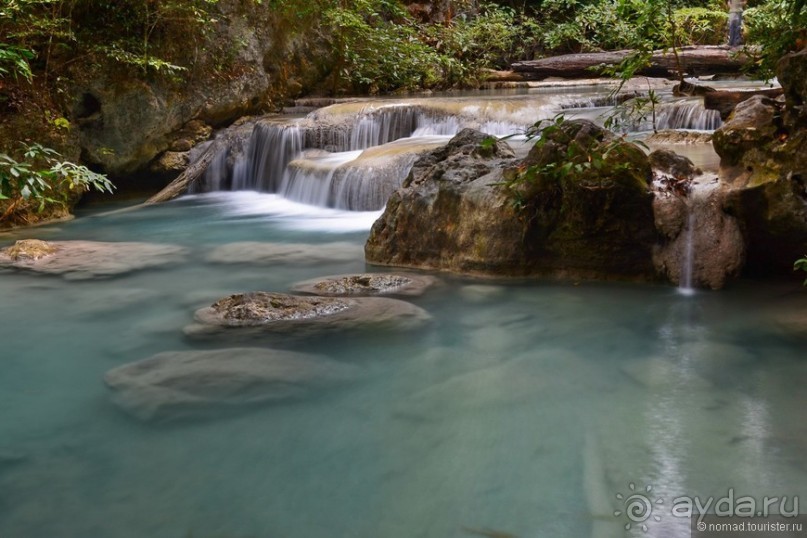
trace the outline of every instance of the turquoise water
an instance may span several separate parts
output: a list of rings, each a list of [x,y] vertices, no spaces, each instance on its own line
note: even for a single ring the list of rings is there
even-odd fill
[[[190,197],[158,207],[99,216],[88,214],[72,222],[24,232],[41,238],[172,243],[191,249],[186,263],[105,280],[74,281],[15,272],[0,272],[0,538],[247,538],[361,538],[464,537],[488,529],[521,537],[688,536],[687,522],[669,515],[670,500],[681,495],[724,496],[729,488],[753,497],[807,494],[807,426],[802,417],[807,404],[807,335],[787,323],[807,310],[807,294],[797,281],[779,284],[743,282],[726,291],[684,297],[668,286],[542,282],[501,284],[442,276],[443,284],[413,301],[431,313],[433,323],[415,333],[351,335],[284,345],[360,366],[360,379],[299,402],[270,405],[221,419],[156,425],[138,422],[114,406],[101,378],[111,368],[164,351],[216,347],[184,339],[182,330],[197,309],[228,293],[251,290],[283,291],[298,280],[366,269],[363,260],[261,264],[212,264],[204,257],[215,246],[237,241],[363,244],[375,214],[356,215],[295,206],[273,196],[241,192]],[[629,482],[665,500],[645,533],[612,514],[622,506],[615,493],[630,493]],[[1,247],[18,237],[0,236]]]

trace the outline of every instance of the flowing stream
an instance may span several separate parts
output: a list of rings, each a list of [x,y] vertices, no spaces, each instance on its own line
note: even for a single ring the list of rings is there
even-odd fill
[[[361,248],[380,209],[356,211],[300,204],[276,194],[239,190],[247,184],[234,184],[235,190],[198,194],[138,211],[102,213],[109,208],[88,208],[77,220],[0,237],[0,247],[20,237],[168,243],[187,247],[187,258],[170,266],[107,279],[73,280],[10,271],[0,272],[0,410],[0,538],[274,538],[457,538],[483,535],[529,537],[688,536],[689,521],[670,514],[671,499],[681,496],[725,496],[732,487],[738,496],[807,496],[807,427],[802,419],[807,400],[806,334],[792,329],[807,309],[800,283],[741,282],[726,291],[683,297],[667,285],[479,281],[441,275],[442,284],[412,301],[432,314],[432,322],[415,332],[322,337],[283,346],[297,351],[318,353],[357,367],[363,374],[351,384],[317,392],[304,400],[265,406],[215,420],[155,424],[138,422],[115,407],[101,378],[109,369],[165,351],[216,348],[224,344],[187,340],[182,331],[197,309],[229,294],[252,290],[285,291],[298,280],[366,270]],[[241,164],[282,171],[255,175],[281,182],[266,188],[306,199],[300,174],[334,184],[342,153],[368,150],[344,144],[336,153],[303,153],[303,144],[274,146],[274,158],[253,153]],[[274,262],[221,263],[209,255],[218,246],[245,241],[309,244],[308,254]],[[636,525],[625,531],[624,502],[632,484],[662,499],[646,532]],[[345,254],[325,259],[318,253],[327,249]],[[281,135],[296,140],[291,127]]]

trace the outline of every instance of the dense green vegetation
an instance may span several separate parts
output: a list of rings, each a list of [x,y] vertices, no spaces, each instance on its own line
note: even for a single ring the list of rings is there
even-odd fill
[[[40,213],[48,205],[63,209],[79,195],[91,189],[112,193],[113,185],[104,175],[93,172],[86,167],[62,160],[60,154],[54,150],[37,144],[21,144],[22,159],[18,160],[7,154],[0,152],[0,200],[7,200],[7,205],[0,217],[0,223],[15,214],[24,221],[25,209],[34,209]]]
[[[241,2],[271,11],[279,27],[292,28],[324,46],[333,69],[330,88],[368,92],[473,85],[480,80],[483,68],[505,68],[513,61],[558,53],[644,47],[667,48],[673,32],[678,45],[724,43],[728,15],[725,2],[718,0],[546,0],[521,4],[516,8],[499,4],[446,3],[447,13],[432,13],[424,20],[414,8],[396,0],[245,0]],[[115,64],[133,69],[137,76],[169,75],[180,76],[214,55],[221,59],[233,55],[212,40],[219,21],[219,0],[6,0],[0,12],[0,76],[15,76],[30,80],[33,71],[44,82],[56,83],[76,74],[68,70],[71,65]],[[769,0],[753,2],[747,12],[749,42],[763,45],[766,56],[760,58],[760,69],[770,70],[770,59],[796,47],[803,36],[806,18],[803,0]]]
[[[17,140],[1,140],[0,215],[5,217],[22,208],[68,203],[76,191],[91,187],[109,189],[105,179],[70,162],[78,159],[71,118],[75,85],[103,74],[108,79],[158,81],[165,84],[194,84],[216,76],[226,78],[239,69],[237,52],[247,44],[224,32],[225,21],[235,10],[256,24],[269,24],[276,35],[298,36],[317,57],[321,91],[368,93],[477,86],[485,78],[487,69],[505,69],[514,61],[561,53],[629,48],[644,52],[693,44],[717,44],[725,41],[728,12],[723,0],[541,0],[479,3],[469,0],[418,3],[396,0],[5,0],[0,3],[0,118],[22,118],[4,131],[17,133]],[[807,22],[805,0],[751,0],[746,11],[747,39],[759,73],[769,77],[780,55],[805,45]],[[610,74],[625,77],[643,60],[641,54]],[[61,151],[73,148],[60,165],[43,145]]]

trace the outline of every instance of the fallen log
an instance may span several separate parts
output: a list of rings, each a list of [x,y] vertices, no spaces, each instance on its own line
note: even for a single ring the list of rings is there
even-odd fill
[[[725,46],[696,46],[677,49],[678,61],[672,51],[655,51],[651,57],[649,66],[641,70],[637,74],[656,77],[678,78],[677,62],[680,62],[682,71],[689,76],[696,76],[719,73],[739,73],[748,59],[736,49]],[[578,78],[589,78],[596,74],[596,67],[603,65],[614,67],[634,52],[630,50],[571,54],[513,63],[511,69],[520,74],[527,80],[539,80],[549,77]]]
[[[717,91],[709,93],[704,96],[704,107],[709,110],[715,110],[720,112],[721,119],[725,121],[734,109],[736,105],[756,95],[763,95],[772,98],[778,97],[783,94],[783,88],[773,88],[769,89],[748,91]]]
[[[146,200],[144,204],[154,204],[169,201],[185,193],[202,177],[214,158],[222,152],[228,151],[237,137],[243,135],[238,129],[226,131],[214,139],[198,158],[191,162],[183,172],[159,192]]]

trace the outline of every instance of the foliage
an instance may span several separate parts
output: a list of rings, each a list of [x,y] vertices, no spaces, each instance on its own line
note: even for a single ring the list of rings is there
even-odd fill
[[[642,129],[643,124],[650,118],[650,124],[654,132],[657,132],[657,108],[661,101],[654,89],[649,88],[647,95],[640,95],[628,100],[612,109],[606,116],[604,124],[605,128],[612,130],[624,130],[623,128],[627,127],[631,130],[638,129]]]
[[[747,31],[747,43],[751,46],[746,46],[743,51],[753,59],[752,74],[765,79],[774,78],[777,61],[788,52],[795,51],[804,46],[807,39],[807,0],[769,0],[756,7],[748,8],[743,15]]]
[[[320,31],[334,52],[335,86],[348,82],[354,90],[375,92],[399,89],[410,89],[472,85],[479,81],[484,68],[505,67],[515,60],[533,56],[534,50],[530,43],[535,41],[534,34],[539,29],[533,20],[520,17],[513,9],[483,4],[475,17],[459,16],[444,24],[417,23],[397,2],[390,0],[350,0],[325,10]]]
[[[523,210],[529,207],[535,188],[541,185],[559,185],[569,179],[587,183],[587,188],[595,189],[604,188],[607,176],[626,170],[631,166],[618,158],[625,142],[623,137],[619,137],[597,143],[590,147],[584,147],[575,139],[570,138],[564,131],[565,117],[560,115],[550,120],[540,120],[526,131],[527,140],[539,137],[534,148],[539,150],[551,140],[555,142],[559,140],[566,144],[567,150],[562,160],[530,165],[521,167],[511,174],[505,174],[505,180],[496,186],[504,189],[516,209]]]
[[[804,258],[797,260],[794,264],[794,270],[801,270],[805,272],[807,272],[807,254]],[[807,286],[807,278],[804,282],[804,285]]]
[[[20,76],[30,82],[33,76],[29,62],[35,56],[33,52],[27,49],[2,43],[0,43],[0,78],[3,78],[10,74],[17,80]]]
[[[440,62],[435,52],[418,40],[414,27],[406,24],[395,24],[390,18],[404,18],[405,14],[397,4],[383,0],[356,0],[351,8],[335,7],[326,11],[323,17],[325,26],[331,28],[330,40],[335,57],[335,86],[343,79],[371,92],[386,91],[398,88],[412,89],[432,84],[437,75],[435,69]]]
[[[686,7],[675,10],[673,15],[676,28],[680,31],[680,39],[682,44],[719,45],[725,43],[728,30],[728,12],[699,7]]]
[[[10,204],[0,219],[1,222],[23,203],[30,202],[37,204],[38,211],[42,211],[47,204],[66,206],[73,195],[82,193],[92,189],[102,192],[112,192],[114,186],[104,175],[93,172],[86,167],[70,162],[60,160],[60,154],[54,150],[38,144],[22,144],[22,156],[19,160],[5,153],[0,153],[0,200],[8,200]]]

